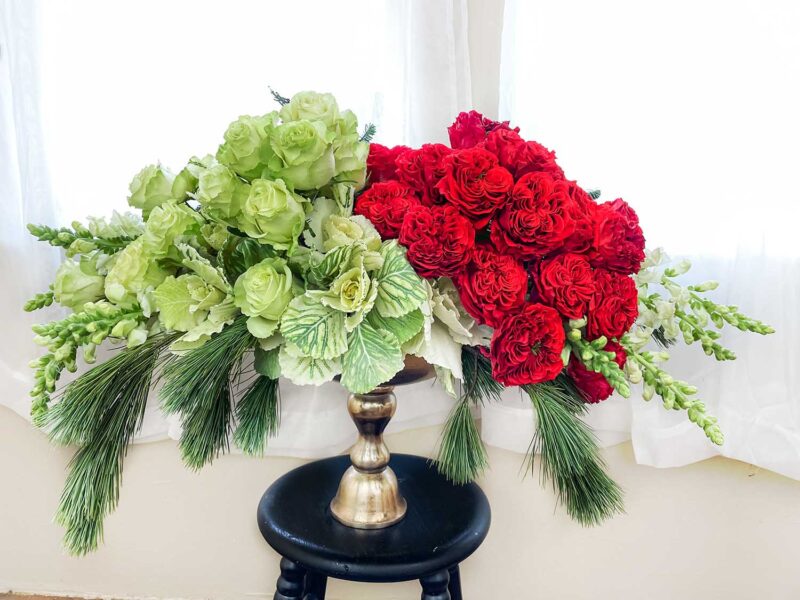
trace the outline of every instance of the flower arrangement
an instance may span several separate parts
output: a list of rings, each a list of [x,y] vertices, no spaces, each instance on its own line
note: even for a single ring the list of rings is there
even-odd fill
[[[621,199],[599,204],[597,191],[586,191],[567,178],[549,149],[519,136],[519,130],[472,112],[460,114],[449,130],[451,145],[427,144],[417,149],[370,144],[374,126],[359,133],[356,117],[327,94],[301,92],[289,99],[273,93],[281,108],[261,116],[242,116],[229,126],[215,156],[193,157],[176,176],[160,165],[146,166],[131,182],[128,202],[135,211],[64,228],[30,225],[30,233],[67,253],[50,290],[35,296],[24,308],[32,311],[57,303],[72,311],[66,318],[34,327],[36,339],[48,352],[34,362],[33,418],[57,443],[77,445],[57,516],[69,551],[82,554],[95,548],[102,537],[104,516],[116,507],[125,452],[142,421],[149,390],[159,380],[163,411],[180,416],[182,457],[190,468],[200,468],[228,449],[231,441],[248,454],[260,454],[279,423],[279,377],[301,385],[317,385],[337,377],[350,392],[367,393],[402,370],[405,355],[418,355],[435,366],[439,381],[457,401],[444,429],[437,466],[456,483],[473,480],[486,464],[486,455],[470,411],[472,405],[497,399],[505,386],[519,386],[529,395],[538,418],[531,459],[538,453],[542,477],[551,481],[570,515],[585,525],[596,523],[621,509],[621,492],[605,472],[594,438],[580,418],[587,408],[616,392],[628,398],[631,384],[642,383],[645,401],[658,394],[666,408],[685,411],[715,444],[722,444],[722,433],[691,385],[673,378],[662,369],[667,347],[680,339],[723,361],[735,356],[717,341],[724,324],[766,335],[771,328],[705,296],[717,283],[684,286],[675,280],[690,268],[686,261],[670,267],[662,251],[647,252],[637,214]],[[85,363],[95,363],[97,347],[107,341],[127,346],[56,391],[62,371],[76,371],[79,351]]]

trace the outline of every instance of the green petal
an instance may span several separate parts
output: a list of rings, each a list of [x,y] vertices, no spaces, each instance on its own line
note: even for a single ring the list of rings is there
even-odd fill
[[[342,359],[343,372],[341,382],[349,390],[354,393],[366,393],[392,378],[404,365],[400,344],[394,335],[384,330],[377,330],[366,322],[362,322],[349,336],[348,348]]]

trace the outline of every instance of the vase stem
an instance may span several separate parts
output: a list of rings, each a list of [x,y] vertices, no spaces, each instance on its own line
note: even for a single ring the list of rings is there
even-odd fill
[[[381,386],[368,393],[349,395],[348,410],[359,432],[359,437],[349,452],[352,464],[343,475],[336,495],[331,504],[332,515],[339,521],[350,527],[365,529],[376,529],[390,526],[401,520],[406,513],[406,502],[400,493],[396,476],[389,466],[390,453],[383,439],[383,432],[397,409],[393,386]]]

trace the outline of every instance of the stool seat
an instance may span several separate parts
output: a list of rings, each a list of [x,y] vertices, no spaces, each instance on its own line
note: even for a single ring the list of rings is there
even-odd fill
[[[395,453],[389,461],[398,478],[401,492],[408,502],[408,512],[402,521],[385,529],[363,530],[344,526],[331,515],[329,504],[336,493],[341,476],[351,463],[347,455],[308,463],[282,476],[265,492],[259,504],[257,516],[260,531],[271,547],[283,557],[323,576],[362,582],[392,582],[418,579],[455,567],[477,549],[487,535],[491,518],[490,508],[486,497],[476,484],[455,485],[446,480],[426,458]]]

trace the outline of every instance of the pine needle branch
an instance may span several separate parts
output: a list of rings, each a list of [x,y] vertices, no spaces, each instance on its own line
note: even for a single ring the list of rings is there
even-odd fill
[[[476,404],[481,403],[485,400],[498,401],[504,388],[502,384],[498,383],[492,376],[492,368],[490,360],[474,347],[463,346],[461,357],[463,376],[463,395],[470,401]]]
[[[276,91],[273,88],[269,87],[269,90],[274,100],[282,106],[288,104],[291,100],[281,95]]]
[[[277,434],[280,420],[279,391],[278,380],[263,376],[259,376],[237,404],[236,411],[238,425],[234,434],[234,442],[246,454],[258,456],[262,456],[267,445],[267,439]]]
[[[470,402],[465,395],[458,402],[449,416],[445,424],[437,458],[438,471],[456,484],[465,484],[472,481],[481,474],[488,464],[488,458],[476,424],[470,410]]]
[[[371,142],[375,135],[377,131],[376,126],[372,123],[367,123],[363,132],[360,138],[360,141]]]
[[[163,409],[169,414],[179,414],[183,430],[179,444],[184,461],[190,468],[199,469],[229,448],[229,438],[232,427],[233,405],[232,383],[238,377],[242,357],[255,341],[246,329],[246,317],[240,317],[201,346],[180,357],[174,358],[165,366],[163,374],[165,383],[161,391]]]
[[[539,471],[543,482],[550,481],[557,493],[558,499],[565,507],[572,518],[586,526],[595,525],[623,510],[621,489],[606,474],[596,441],[588,427],[579,419],[575,407],[580,400],[574,399],[565,405],[564,396],[573,394],[558,382],[549,382],[541,384],[523,387],[530,397],[538,418],[537,430],[531,445],[529,467],[533,471],[536,452],[540,452]]]
[[[48,419],[53,429],[52,434],[56,440],[82,443],[81,447],[70,462],[69,471],[56,516],[56,521],[65,527],[64,545],[71,554],[82,555],[96,549],[103,536],[104,517],[114,510],[118,503],[124,458],[129,443],[141,425],[154,370],[158,367],[160,353],[175,337],[162,334],[153,337],[140,346],[124,350],[110,360],[95,367],[67,386],[62,402],[56,405]]]

